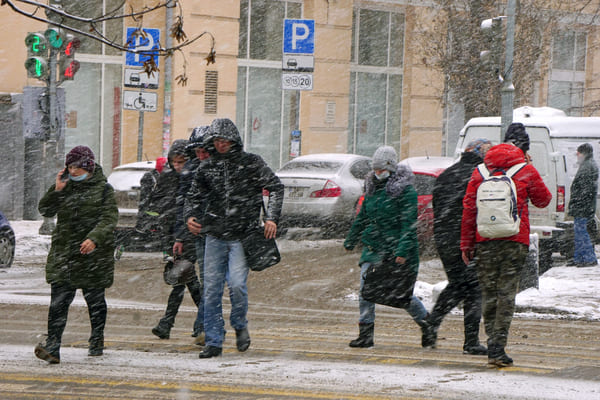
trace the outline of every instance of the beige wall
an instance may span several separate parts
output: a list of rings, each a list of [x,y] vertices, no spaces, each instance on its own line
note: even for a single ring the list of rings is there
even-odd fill
[[[189,39],[205,31],[211,32],[215,36],[216,64],[207,66],[205,59],[210,48],[210,36],[205,36],[184,49],[188,80],[187,86],[179,86],[173,81],[171,101],[170,140],[189,137],[192,127],[209,124],[216,117],[228,117],[235,121],[238,60],[239,0],[185,2],[184,27]],[[305,0],[303,4],[304,18],[314,19],[316,27],[315,65],[313,90],[301,92],[300,121],[303,154],[322,152],[346,152],[348,141],[348,92],[350,84],[350,58],[352,30],[352,8],[357,0],[339,0],[335,1]],[[440,100],[443,84],[442,76],[424,64],[421,55],[413,53],[413,48],[410,44],[419,21],[427,21],[427,6],[417,2],[384,2],[368,2],[380,8],[403,10],[406,24],[403,82],[401,157],[441,154],[443,118],[443,112]],[[26,32],[43,30],[45,26],[7,10],[0,15],[0,32],[9,39],[0,51],[4,62],[0,64],[0,73],[3,78],[0,87],[1,92],[21,92],[24,86],[42,84],[35,80],[28,80],[23,65],[26,53],[24,42]],[[158,111],[144,113],[144,155],[151,159],[162,156],[164,90],[166,85],[164,73],[165,60],[161,57],[158,96]],[[121,163],[136,161],[139,112],[122,110]],[[587,80],[586,89],[598,87],[600,65],[600,54],[594,44],[600,41],[597,29],[588,38]],[[207,70],[219,72],[217,114],[205,114],[204,109],[205,74]],[[161,38],[166,39],[164,11],[145,18],[143,26],[161,29]],[[183,72],[184,57],[179,52],[173,55],[173,78]],[[538,105],[545,104],[547,77],[538,86],[536,93]],[[600,101],[600,93],[595,90],[586,90],[585,104]],[[327,120],[326,110],[334,106],[336,111],[333,120]],[[149,0],[130,0],[136,6],[154,4]],[[130,20],[124,23],[124,28],[136,25]]]

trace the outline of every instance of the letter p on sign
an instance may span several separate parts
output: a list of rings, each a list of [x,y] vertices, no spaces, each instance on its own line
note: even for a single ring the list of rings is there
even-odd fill
[[[314,27],[314,20],[306,20],[284,19],[284,30],[283,53],[286,54],[314,54],[314,38],[315,34]]]

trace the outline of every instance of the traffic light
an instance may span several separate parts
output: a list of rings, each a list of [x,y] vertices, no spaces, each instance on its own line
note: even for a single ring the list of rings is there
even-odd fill
[[[480,59],[483,66],[487,69],[492,72],[494,77],[502,81],[503,77],[501,72],[502,68],[503,41],[503,35],[502,20],[504,16],[483,20],[481,26],[486,49],[480,52]]]
[[[47,41],[44,35],[38,32],[30,33],[26,36],[25,43],[27,47],[27,58],[24,65],[28,73],[28,77],[44,80],[48,77],[48,54]]]
[[[74,79],[74,76],[80,67],[80,63],[74,59],[76,50],[80,47],[80,39],[70,34],[66,34],[63,38],[64,40],[62,44],[59,62],[59,81],[66,80],[70,80]]]
[[[64,42],[64,34],[61,30],[57,28],[52,27],[47,29],[44,33],[44,35],[48,42],[51,48],[56,49],[62,49]]]

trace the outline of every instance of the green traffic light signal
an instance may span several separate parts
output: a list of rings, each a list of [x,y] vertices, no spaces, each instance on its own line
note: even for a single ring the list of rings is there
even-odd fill
[[[25,43],[29,53],[33,55],[39,55],[46,54],[47,48],[47,42],[45,37],[40,33],[30,33],[26,36]]]
[[[29,57],[25,62],[25,67],[28,73],[29,77],[40,79],[45,79],[48,74],[48,66],[47,62],[44,58],[40,57]]]
[[[64,36],[58,28],[49,28],[45,31],[44,35],[48,41],[51,47],[55,49],[61,49],[64,43]]]

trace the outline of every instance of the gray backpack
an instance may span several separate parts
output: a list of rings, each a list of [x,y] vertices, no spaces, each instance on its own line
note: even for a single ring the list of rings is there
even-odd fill
[[[499,238],[510,237],[520,232],[520,217],[517,207],[517,193],[515,184],[512,178],[527,163],[520,163],[513,166],[501,175],[493,176],[482,162],[477,168],[483,179],[477,191],[476,206],[477,204],[477,231],[479,235],[485,238]]]

